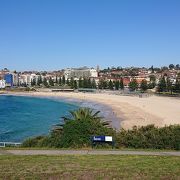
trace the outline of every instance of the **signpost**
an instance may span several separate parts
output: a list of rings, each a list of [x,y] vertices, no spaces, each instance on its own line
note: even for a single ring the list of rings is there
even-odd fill
[[[96,144],[97,143],[105,143],[112,144],[112,148],[114,148],[114,142],[112,136],[93,136],[91,137],[92,145],[92,149]]]

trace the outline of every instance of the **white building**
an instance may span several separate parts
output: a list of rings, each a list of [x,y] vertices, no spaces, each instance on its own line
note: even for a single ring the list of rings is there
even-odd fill
[[[84,68],[80,68],[74,69],[76,68],[70,68],[72,69],[69,68],[64,71],[64,75],[66,80],[71,78],[72,77],[77,79],[82,78],[98,77],[98,73],[96,69],[92,68],[82,67]]]
[[[4,89],[6,86],[5,80],[0,80],[0,89]]]
[[[34,78],[37,82],[38,76],[39,75],[33,74],[21,74],[19,77],[19,84],[22,85],[22,84],[31,85],[31,82]]]
[[[19,82],[19,75],[15,73],[12,73],[13,77],[13,84],[14,86],[18,86]]]

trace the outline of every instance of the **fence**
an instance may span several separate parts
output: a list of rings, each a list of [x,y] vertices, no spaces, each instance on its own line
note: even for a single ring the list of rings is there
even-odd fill
[[[13,146],[15,146],[16,147],[21,145],[23,143],[10,142],[0,142],[0,147]]]

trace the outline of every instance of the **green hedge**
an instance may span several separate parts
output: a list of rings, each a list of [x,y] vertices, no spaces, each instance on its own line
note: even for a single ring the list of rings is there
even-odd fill
[[[153,125],[147,125],[149,126],[141,127],[139,128],[135,127],[131,130],[122,130],[116,134],[116,137],[117,147],[136,148],[142,148],[147,149],[145,148],[158,149],[169,149],[180,150],[180,125],[173,125],[160,128],[158,128]]]
[[[90,139],[91,135],[111,135],[115,138],[116,144],[116,148],[131,148],[154,149],[163,149],[180,150],[180,125],[174,125],[158,128],[153,125],[149,125],[144,127],[139,128],[135,127],[131,130],[122,130],[116,133],[111,129],[104,127],[97,126],[93,128],[93,123],[89,122],[84,123],[82,119],[82,122],[78,120],[78,123],[74,122],[69,122],[64,128],[63,134],[59,133],[52,133],[48,136],[40,136],[33,138],[28,139],[23,142],[23,147],[45,147],[68,148],[75,148],[90,147],[91,145]]]

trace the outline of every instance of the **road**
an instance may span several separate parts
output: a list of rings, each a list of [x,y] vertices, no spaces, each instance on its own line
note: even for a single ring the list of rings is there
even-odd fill
[[[113,150],[10,150],[0,149],[0,155],[137,155],[154,156],[180,156],[180,151],[143,151],[131,151]]]

